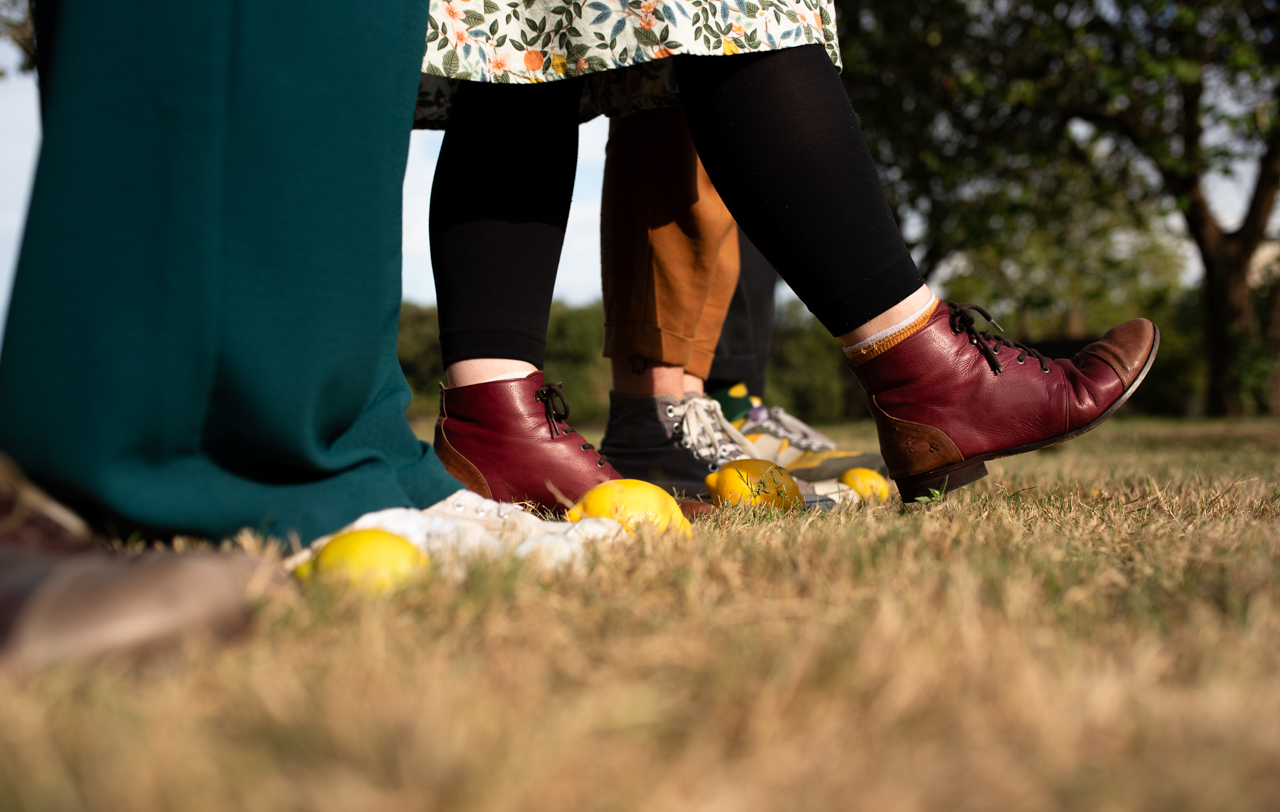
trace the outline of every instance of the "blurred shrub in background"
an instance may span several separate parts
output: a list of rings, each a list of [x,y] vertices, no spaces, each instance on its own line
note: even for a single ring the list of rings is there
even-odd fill
[[[607,417],[611,382],[610,362],[602,356],[604,333],[602,305],[598,302],[579,307],[572,307],[556,301],[552,306],[548,332],[545,371],[546,381],[564,381],[564,390],[571,408],[571,424],[584,425],[604,421]]]
[[[398,346],[398,359],[408,382],[414,393],[410,414],[417,417],[438,412],[439,386],[445,379],[440,343],[437,311],[435,307],[425,307],[405,302],[401,306]]]
[[[783,407],[790,413],[810,422],[829,423],[866,417],[865,397],[853,374],[844,365],[845,358],[839,345],[798,300],[779,301],[776,311],[765,395],[767,404]]]
[[[603,311],[599,302],[575,308],[556,301],[552,307],[549,325],[545,373],[546,381],[564,381],[566,395],[571,408],[571,423],[586,425],[603,421],[607,417],[610,382],[609,363],[601,354],[603,343]],[[438,385],[444,381],[444,369],[440,347],[437,311],[434,306],[426,307],[404,302],[401,311],[398,352],[399,362],[415,395],[409,414],[414,417],[423,417],[438,413]]]

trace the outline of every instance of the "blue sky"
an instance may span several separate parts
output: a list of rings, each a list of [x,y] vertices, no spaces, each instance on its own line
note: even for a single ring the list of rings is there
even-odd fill
[[[599,246],[599,220],[604,161],[608,128],[607,119],[599,117],[579,128],[579,155],[573,202],[555,289],[555,298],[575,304],[587,303],[601,297]],[[435,302],[435,293],[431,270],[427,229],[431,183],[443,133],[418,131],[413,133],[404,188],[403,289],[405,298],[417,302]]]

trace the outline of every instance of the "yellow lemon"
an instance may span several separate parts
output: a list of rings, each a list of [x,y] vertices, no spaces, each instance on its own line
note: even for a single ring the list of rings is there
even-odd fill
[[[784,508],[802,507],[805,501],[794,479],[782,468],[768,461],[744,459],[729,463],[716,472],[706,476],[705,481],[716,504],[750,504]]]
[[[845,471],[839,476],[838,481],[852,490],[862,499],[867,502],[889,500],[889,488],[886,479],[877,472],[867,468],[852,468]]]
[[[311,579],[314,573],[314,556],[295,567],[291,572],[293,576],[303,583],[308,583]]]
[[[301,578],[313,577],[317,580],[356,584],[373,592],[383,592],[398,587],[429,566],[429,560],[418,548],[402,537],[382,530],[368,529],[344,532],[334,537],[320,549],[312,561],[309,574],[298,573]]]
[[[615,519],[632,533],[642,524],[651,524],[660,532],[673,530],[691,538],[691,525],[672,496],[655,485],[636,479],[620,479],[604,482],[589,489],[567,513],[568,520],[575,523],[587,517]]]

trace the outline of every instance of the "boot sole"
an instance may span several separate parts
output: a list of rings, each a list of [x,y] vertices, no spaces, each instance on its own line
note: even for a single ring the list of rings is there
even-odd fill
[[[925,473],[894,480],[903,502],[911,502],[920,497],[930,497],[932,492],[941,492],[944,499],[947,492],[980,480],[988,475],[985,461],[1017,455],[1057,445],[1087,433],[1105,421],[1126,402],[1143,381],[1154,363],[1160,344],[1160,330],[1155,326],[1155,339],[1142,369],[1133,382],[1112,405],[1090,423],[1062,435],[1008,449],[977,455],[972,458]]]

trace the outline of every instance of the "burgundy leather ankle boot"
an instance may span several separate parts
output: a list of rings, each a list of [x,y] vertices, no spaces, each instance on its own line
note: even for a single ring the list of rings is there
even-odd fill
[[[546,509],[562,511],[565,507],[555,491],[572,503],[594,485],[620,477],[598,452],[566,423],[570,411],[559,384],[546,384],[540,370],[520,379],[495,381],[441,390],[440,412],[435,429],[434,450],[448,471],[468,489],[492,499],[509,502],[533,502]]]
[[[1035,350],[974,328],[975,312],[998,326],[980,306],[941,302],[922,328],[865,363],[848,363],[868,394],[868,405],[876,421],[882,453],[903,500],[909,502],[934,490],[951,490],[987,476],[985,461],[1051,446],[1083,434],[1107,419],[1126,401],[1148,373],[1159,347],[1159,329],[1143,318],[1119,325],[1069,359],[1048,360]]]

